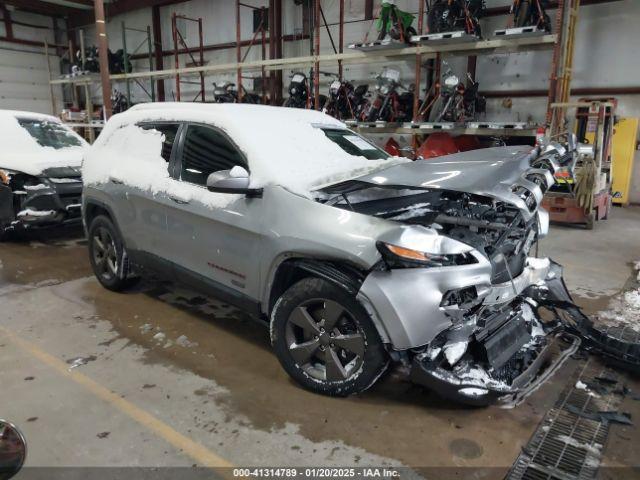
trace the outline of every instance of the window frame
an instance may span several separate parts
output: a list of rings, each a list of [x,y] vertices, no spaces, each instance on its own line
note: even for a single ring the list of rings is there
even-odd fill
[[[184,180],[181,177],[183,156],[187,133],[190,126],[197,126],[211,129],[225,138],[233,147],[244,161],[245,165],[243,166],[250,175],[250,167],[247,157],[234,140],[225,132],[221,129],[211,124],[199,122],[183,122],[179,133],[180,135],[179,142],[177,149],[173,173],[171,177],[178,181],[205,189],[207,189],[206,185],[202,185]]]
[[[167,167],[170,177],[175,179],[176,170],[175,167],[180,142],[182,138],[182,133],[184,129],[184,122],[178,121],[161,120],[157,121],[149,120],[138,122],[134,124],[140,128],[151,126],[151,127],[163,125],[177,125],[178,127],[173,143],[169,161],[167,163]],[[178,175],[180,170],[178,169]]]

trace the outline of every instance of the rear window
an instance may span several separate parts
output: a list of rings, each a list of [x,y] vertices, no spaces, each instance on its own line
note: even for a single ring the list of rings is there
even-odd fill
[[[349,130],[343,129],[336,129],[322,128],[323,131],[327,137],[339,146],[350,155],[361,156],[371,160],[382,160],[387,159],[391,156],[381,149],[362,137]]]
[[[55,149],[60,149],[70,147],[82,146],[80,139],[76,134],[57,122],[51,122],[46,120],[32,119],[22,119],[18,118],[17,120],[21,127],[25,129],[37,142],[40,145],[44,147],[51,147]]]

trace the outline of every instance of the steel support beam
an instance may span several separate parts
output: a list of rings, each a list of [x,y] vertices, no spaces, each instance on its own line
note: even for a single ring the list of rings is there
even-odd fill
[[[321,0],[314,0],[314,55],[317,60],[320,53],[320,33],[321,11]],[[320,91],[319,87],[320,79],[320,65],[318,60],[314,61],[314,73],[313,79],[314,91],[314,108],[319,111],[320,108]]]
[[[109,73],[108,50],[108,42],[106,30],[104,7],[103,0],[94,0],[94,5],[96,32],[96,36],[98,45],[100,72],[104,114],[105,120],[108,120],[112,114],[111,95],[111,86]],[[91,115],[90,111],[87,115]]]
[[[164,68],[163,59],[162,34],[160,15],[160,6],[154,5],[152,8],[152,20],[153,42],[154,48],[153,48],[155,64],[155,70],[161,70]],[[157,82],[158,101],[165,101],[165,83],[163,79],[158,79]],[[133,59],[136,56],[132,56]]]
[[[344,51],[344,29],[345,7],[344,0],[339,0],[339,42],[338,53],[342,54]],[[342,60],[338,60],[338,71],[339,79],[342,83],[343,79],[343,64]]]

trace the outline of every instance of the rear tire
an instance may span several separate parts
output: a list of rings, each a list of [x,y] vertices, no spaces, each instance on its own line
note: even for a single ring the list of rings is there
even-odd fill
[[[120,268],[127,268],[123,263],[124,247],[122,241],[118,232],[111,220],[107,216],[99,215],[92,220],[88,232],[88,246],[91,266],[96,277],[103,287],[113,291],[120,292],[134,285],[139,279],[135,277],[128,277],[128,271],[121,275]]]
[[[354,297],[338,287],[324,280],[316,278],[306,278],[293,285],[278,299],[272,312],[270,329],[272,346],[283,368],[301,386],[316,393],[332,396],[346,396],[362,392],[374,384],[387,368],[389,360],[377,331],[365,309]]]

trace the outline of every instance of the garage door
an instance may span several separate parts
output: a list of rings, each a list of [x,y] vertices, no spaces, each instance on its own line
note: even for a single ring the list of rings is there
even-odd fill
[[[30,111],[53,114],[49,93],[48,77],[45,54],[20,51],[19,46],[0,43],[0,109],[13,109]],[[50,58],[52,69],[58,64],[58,57],[52,56]]]

